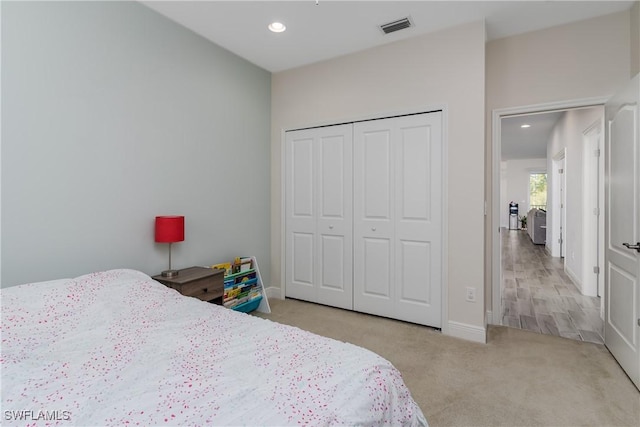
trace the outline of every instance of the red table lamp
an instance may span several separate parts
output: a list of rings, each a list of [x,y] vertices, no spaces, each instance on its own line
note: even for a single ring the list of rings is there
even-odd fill
[[[162,243],[169,243],[169,269],[162,272],[161,275],[168,278],[177,276],[179,271],[171,269],[171,245],[172,243],[184,241],[184,216],[156,216],[155,221],[155,242]]]

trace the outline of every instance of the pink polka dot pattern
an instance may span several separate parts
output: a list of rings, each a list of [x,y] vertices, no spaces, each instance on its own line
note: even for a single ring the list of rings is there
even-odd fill
[[[0,290],[2,309],[0,365],[1,369],[3,425],[89,425],[122,426],[177,425],[427,425],[425,418],[408,391],[399,372],[386,360],[368,350],[184,296],[133,270],[112,270],[69,279],[23,285]],[[36,418],[38,411],[67,411],[69,416],[52,419]],[[7,419],[6,411],[33,411],[31,419]]]

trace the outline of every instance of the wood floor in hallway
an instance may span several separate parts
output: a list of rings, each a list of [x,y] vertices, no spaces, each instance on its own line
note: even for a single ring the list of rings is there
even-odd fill
[[[501,229],[502,241],[502,324],[506,326],[573,339],[603,344],[603,322],[600,316],[600,298],[583,296],[564,270],[563,259],[549,256],[544,246],[533,244],[526,231]]]

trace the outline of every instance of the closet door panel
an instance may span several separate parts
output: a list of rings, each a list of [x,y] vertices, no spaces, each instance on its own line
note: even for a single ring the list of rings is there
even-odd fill
[[[286,189],[285,214],[286,257],[285,288],[286,296],[348,309],[352,309],[352,212],[352,124],[287,132],[285,140],[285,185]]]
[[[358,311],[385,316],[393,317],[393,312],[391,304],[393,292],[392,285],[393,268],[391,255],[393,251],[393,245],[391,239],[366,237],[361,240],[362,250],[362,258],[361,276],[358,283],[361,283],[362,289],[360,295],[354,295],[354,308]]]
[[[362,168],[363,199],[364,207],[363,218],[371,220],[390,220],[391,165],[389,161],[391,146],[391,132],[387,129],[381,129],[379,130],[365,132],[362,136],[362,140],[358,148],[360,149]]]
[[[398,215],[399,220],[407,222],[428,220],[430,216],[430,205],[431,197],[429,165],[430,161],[430,146],[429,129],[424,126],[400,128],[399,155],[397,190],[400,203]]]
[[[292,234],[293,272],[292,282],[304,287],[311,288],[313,287],[314,277],[314,262],[315,256],[314,252],[315,242],[315,237],[313,233],[305,233],[296,232]]]
[[[442,158],[441,113],[430,113],[357,123],[354,127],[354,307],[360,311],[437,327],[441,327],[441,320],[442,202]],[[388,248],[384,252],[380,250],[382,240],[388,242]]]
[[[344,135],[333,135],[319,138],[320,162],[319,192],[321,215],[321,219],[345,219],[345,212],[348,207],[345,198],[345,192],[350,193],[350,189],[346,188],[345,175],[345,163],[350,163],[350,156],[345,156],[346,143]]]
[[[345,292],[345,281],[344,272],[347,267],[344,264],[345,253],[344,255],[345,244],[343,236],[322,235],[321,238],[321,257],[326,262],[322,263],[321,280],[320,287],[327,289]]]
[[[292,217],[295,218],[313,219],[314,211],[313,194],[314,196],[313,181],[314,167],[313,138],[301,138],[291,142],[292,157],[291,174],[292,196]]]
[[[442,158],[441,113],[431,113],[397,119],[396,161],[397,177],[396,185],[395,240],[397,257],[395,262],[397,295],[394,302],[400,319],[437,327],[441,327],[441,297],[442,277],[441,273],[442,221],[441,215],[442,203]]]
[[[313,300],[317,292],[314,281],[317,239],[315,230],[316,216],[316,204],[314,199],[315,189],[315,145],[314,141],[315,137],[312,132],[301,131],[294,133],[287,133],[285,144],[285,159],[286,163],[285,178],[285,210],[286,220],[285,243],[286,269],[285,274],[286,296],[307,300]]]
[[[429,273],[431,269],[430,260],[430,254],[431,248],[429,243],[415,241],[399,240],[398,261],[400,267],[398,270],[399,273],[398,282],[400,288],[398,294],[399,301],[406,303],[428,304],[431,299],[431,286]]]
[[[353,294],[352,283],[352,203],[352,124],[321,128],[317,129],[319,134],[317,142],[318,173],[317,180],[317,196],[319,211],[316,230],[318,234],[317,261],[318,275],[316,279],[318,290],[316,302],[341,308],[352,309]]]
[[[386,300],[388,300],[391,294],[390,283],[392,269],[390,263],[391,243],[388,239],[370,238],[363,239],[364,255],[364,294]]]
[[[394,171],[393,154],[393,131],[388,120],[376,120],[354,124],[354,299],[354,309],[358,311],[392,317],[394,293],[393,265],[394,253],[392,216],[393,212]]]

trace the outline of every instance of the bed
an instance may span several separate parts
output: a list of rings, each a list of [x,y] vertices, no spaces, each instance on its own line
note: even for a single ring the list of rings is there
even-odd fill
[[[184,296],[135,270],[111,270],[68,279],[21,285],[0,290],[2,309],[1,339],[2,425],[116,425],[120,426],[181,425],[428,425],[423,414],[412,398],[399,372],[387,360],[362,348]]]

